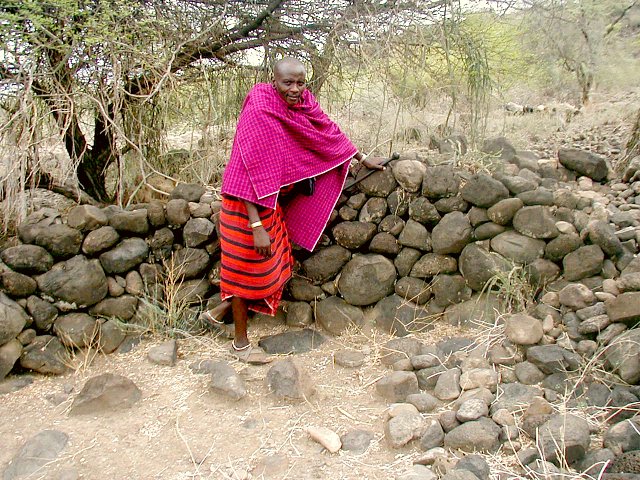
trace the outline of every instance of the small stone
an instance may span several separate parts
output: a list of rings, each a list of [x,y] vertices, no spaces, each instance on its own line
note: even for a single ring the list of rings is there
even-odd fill
[[[176,339],[172,339],[153,347],[149,350],[148,355],[149,360],[153,363],[159,365],[174,366],[177,359],[177,353],[178,347]]]
[[[487,404],[483,401],[479,399],[470,399],[461,404],[456,414],[456,418],[462,423],[479,419],[479,418],[488,416],[489,410]]]
[[[130,380],[124,376],[107,373],[90,378],[76,397],[71,405],[70,414],[73,415],[101,413],[110,410],[116,410],[129,408],[139,401],[142,396],[142,394],[138,387]]]
[[[366,356],[360,352],[347,350],[341,350],[334,353],[334,360],[336,364],[342,366],[346,368],[358,368],[362,366],[366,360]]]
[[[339,451],[342,446],[342,443],[339,436],[333,431],[325,427],[319,426],[311,426],[306,429],[310,437],[330,452],[335,453]]]
[[[362,430],[353,430],[341,436],[340,439],[343,451],[350,451],[356,454],[364,453],[368,448],[375,436],[373,432]]]
[[[235,400],[239,400],[245,396],[247,392],[244,382],[240,376],[236,372],[226,361],[218,361],[209,365],[209,370],[211,374],[211,378],[210,387],[212,391],[216,392]]]

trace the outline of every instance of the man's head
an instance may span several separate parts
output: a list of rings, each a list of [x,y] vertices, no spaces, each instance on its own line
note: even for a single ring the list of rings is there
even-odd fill
[[[294,105],[300,101],[302,94],[306,88],[306,72],[302,63],[296,59],[290,57],[286,57],[275,64],[274,69],[273,85],[282,98],[290,105]]]

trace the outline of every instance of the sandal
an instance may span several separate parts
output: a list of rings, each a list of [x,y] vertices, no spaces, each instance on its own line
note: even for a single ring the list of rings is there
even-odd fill
[[[206,325],[212,330],[228,339],[233,339],[235,333],[233,324],[226,324],[212,315],[209,310],[206,310],[199,315],[199,320]]]
[[[235,341],[232,341],[231,346],[231,352],[240,362],[255,365],[263,365],[272,362],[275,358],[272,356],[265,353],[263,349],[259,347],[255,347],[250,344],[240,348],[236,347]]]

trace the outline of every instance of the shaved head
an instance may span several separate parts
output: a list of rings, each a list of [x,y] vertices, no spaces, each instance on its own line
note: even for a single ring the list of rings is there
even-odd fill
[[[298,60],[292,57],[285,57],[277,62],[274,66],[274,76],[281,76],[286,73],[303,73],[306,77],[306,70],[303,64]]]
[[[297,59],[290,57],[286,57],[274,64],[273,86],[285,102],[291,106],[295,105],[301,101],[302,95],[306,89],[306,71],[303,64]]]

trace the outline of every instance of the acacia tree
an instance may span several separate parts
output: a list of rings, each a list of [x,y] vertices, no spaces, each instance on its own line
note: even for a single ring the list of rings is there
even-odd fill
[[[525,0],[527,18],[531,31],[529,36],[531,42],[539,42],[544,55],[559,63],[562,68],[574,76],[580,89],[580,100],[582,104],[588,104],[590,98],[607,45],[618,30],[617,28],[628,12],[638,5],[638,0],[570,0]]]

